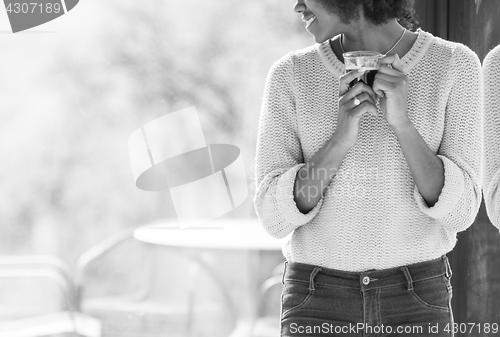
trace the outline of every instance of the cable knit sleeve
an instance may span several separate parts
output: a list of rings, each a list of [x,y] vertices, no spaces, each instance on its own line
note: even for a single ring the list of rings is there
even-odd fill
[[[293,55],[289,54],[273,65],[267,78],[259,124],[256,158],[256,183],[257,189],[254,199],[254,206],[264,228],[271,235],[278,238],[284,237],[300,226],[304,225],[313,219],[320,209],[323,202],[323,196],[316,206],[306,214],[301,213],[296,205],[293,194],[296,176],[301,167],[305,165],[302,152],[295,107],[293,69]]]
[[[451,76],[450,90],[447,100],[443,138],[437,154],[443,163],[445,179],[443,188],[436,204],[432,207],[428,207],[415,185],[414,195],[417,203],[422,212],[435,219],[451,230],[457,232],[465,230],[473,223],[481,203],[481,160],[482,128],[482,88],[481,65],[477,55],[465,46],[457,44],[454,50],[450,66]]]
[[[499,188],[500,180],[500,89],[499,85],[500,81],[500,44],[487,55],[483,63],[484,85],[484,109],[485,113],[484,144],[484,182],[483,187],[486,209],[491,222],[500,230],[500,192]]]

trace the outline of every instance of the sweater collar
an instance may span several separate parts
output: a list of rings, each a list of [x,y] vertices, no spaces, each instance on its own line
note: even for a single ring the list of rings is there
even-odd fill
[[[418,36],[410,50],[401,59],[405,73],[408,74],[413,67],[419,62],[426,53],[433,36],[429,33],[417,28]],[[337,58],[330,45],[330,40],[326,40],[326,41],[316,46],[321,59],[329,71],[333,73],[337,77],[344,75],[345,69],[344,64]]]

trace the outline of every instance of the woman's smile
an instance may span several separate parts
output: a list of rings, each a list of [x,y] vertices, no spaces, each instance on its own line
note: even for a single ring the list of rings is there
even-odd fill
[[[316,20],[316,18],[314,15],[309,18],[307,19],[304,18],[303,20],[306,24],[306,29],[310,27]]]
[[[320,43],[338,34],[338,32],[341,28],[340,18],[336,14],[328,12],[320,1],[316,0],[297,0],[297,1],[294,7],[294,11],[302,16],[302,21],[305,22],[305,29],[314,36],[316,42]]]

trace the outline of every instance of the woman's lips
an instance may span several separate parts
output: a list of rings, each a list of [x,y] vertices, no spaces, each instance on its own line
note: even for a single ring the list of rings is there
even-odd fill
[[[305,20],[304,20],[306,24],[306,28],[308,28],[316,19],[316,17],[315,16],[311,16],[309,19]]]

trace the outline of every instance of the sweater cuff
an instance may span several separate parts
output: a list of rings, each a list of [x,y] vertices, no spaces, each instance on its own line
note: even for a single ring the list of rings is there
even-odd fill
[[[277,203],[279,212],[292,226],[296,228],[309,222],[316,216],[320,209],[324,199],[322,195],[315,207],[305,214],[299,211],[294,199],[294,189],[297,173],[302,167],[306,165],[305,163],[295,165],[291,168],[280,177],[277,183]]]
[[[438,157],[442,160],[444,168],[444,185],[436,203],[430,208],[418,190],[417,186],[414,187],[414,198],[419,208],[423,213],[432,218],[437,219],[443,218],[449,214],[456,206],[464,193],[464,177],[460,168],[453,162],[444,156],[438,155]]]

